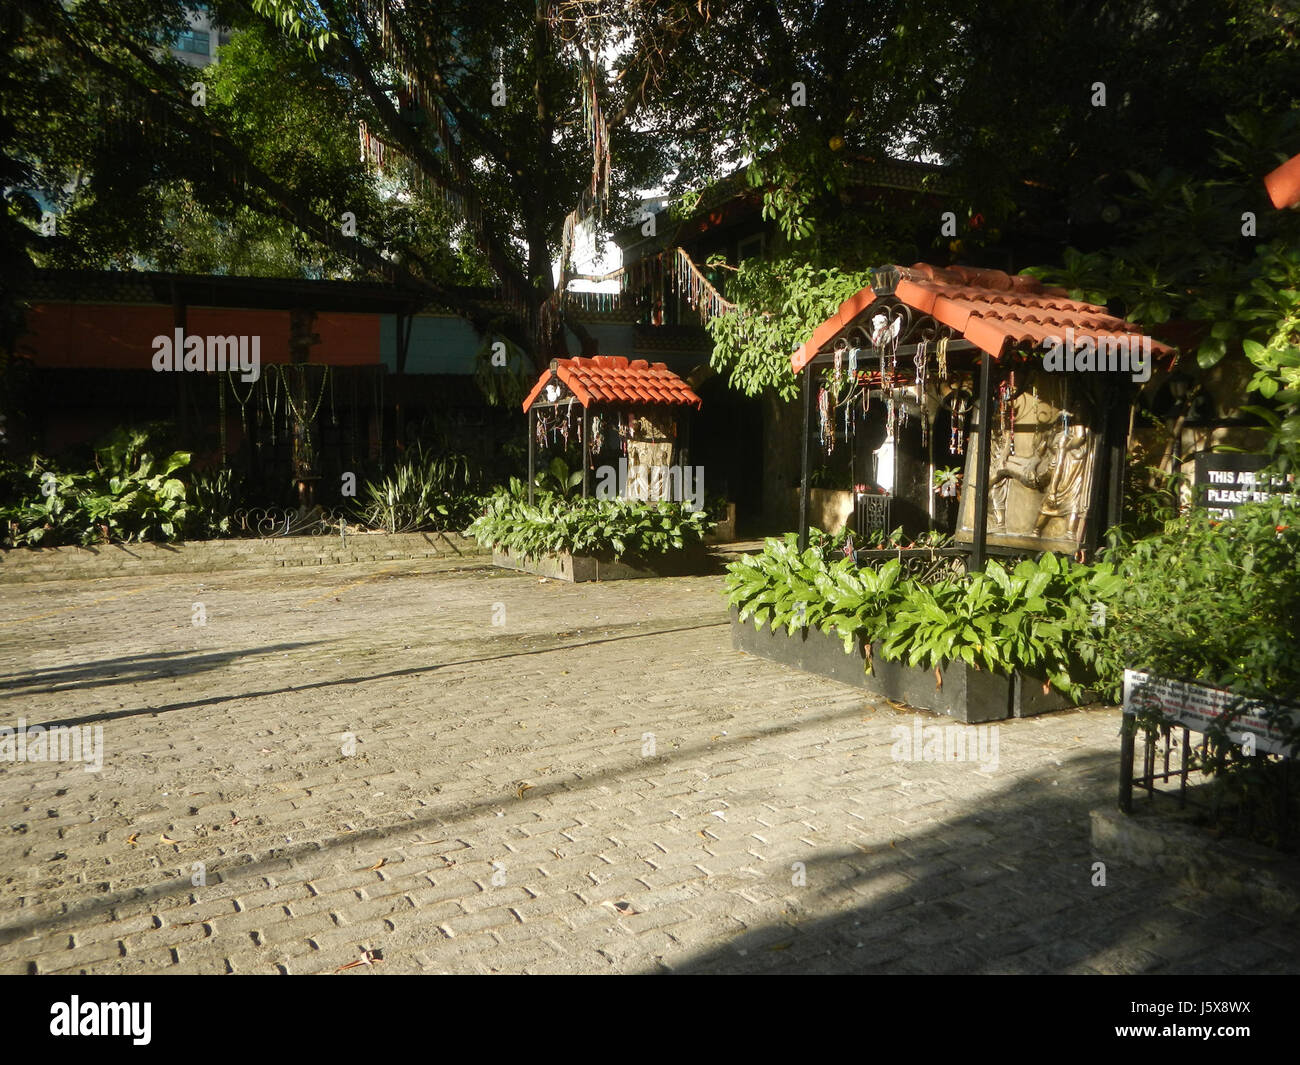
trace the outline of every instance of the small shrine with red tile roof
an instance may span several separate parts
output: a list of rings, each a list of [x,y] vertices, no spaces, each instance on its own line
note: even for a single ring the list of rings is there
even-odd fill
[[[569,445],[573,439],[581,445],[583,498],[589,495],[592,466],[618,467],[619,495],[655,500],[670,498],[672,479],[666,472],[683,467],[689,456],[689,420],[682,415],[701,408],[703,402],[690,386],[664,364],[605,355],[553,359],[522,403],[528,418],[529,460],[529,495],[532,500],[538,449]]]
[[[791,369],[802,378],[804,422],[800,512],[801,542],[807,543],[810,450],[847,448],[855,486],[854,528],[866,538],[902,525],[911,536],[937,528],[936,510],[949,507],[951,530],[973,569],[982,565],[987,552],[1015,555],[1049,550],[1074,553],[1092,548],[1120,513],[1127,435],[1137,391],[1157,366],[1171,363],[1177,352],[1099,306],[1077,300],[1029,275],[957,266],[943,268],[921,263],[874,270],[871,283],[846,300],[791,356]]]

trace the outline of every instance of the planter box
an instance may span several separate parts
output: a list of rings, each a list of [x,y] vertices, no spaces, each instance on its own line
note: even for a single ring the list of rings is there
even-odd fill
[[[740,624],[736,608],[731,609],[732,647],[793,667],[864,689],[876,695],[943,714],[969,724],[1007,719],[1013,712],[1013,679],[967,666],[964,662],[951,662],[941,671],[942,685],[937,686],[933,670],[883,660],[879,644],[873,646],[873,673],[867,674],[861,642],[856,642],[852,653],[845,655],[842,638],[813,629],[799,630],[788,636],[783,627],[774,633],[768,626],[758,631],[750,621]]]
[[[830,534],[837,533],[853,520],[854,512],[854,492],[847,490],[840,490],[813,488],[809,490],[809,507],[808,518],[810,525],[815,526]],[[798,513],[800,492],[798,488],[792,490],[794,513]]]
[[[1077,703],[1058,689],[1049,687],[1046,694],[1043,689],[1047,677],[1034,673],[1017,671],[1014,679],[1012,717],[1027,717],[1100,701],[1094,692],[1085,692],[1081,703]]]
[[[735,531],[736,523],[736,505],[728,502],[726,516],[715,524],[713,530],[704,537],[704,544],[730,543],[735,541],[736,537]]]
[[[701,547],[694,547],[655,559],[618,560],[596,556],[575,555],[565,552],[535,557],[511,554],[508,550],[497,549],[493,551],[493,564],[499,567],[517,570],[553,579],[575,582],[601,581],[695,575],[707,572],[709,564],[707,552]]]

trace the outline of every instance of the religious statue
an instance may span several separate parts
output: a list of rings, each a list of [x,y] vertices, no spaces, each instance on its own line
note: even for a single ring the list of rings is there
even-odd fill
[[[1070,424],[1068,414],[1063,412],[1060,417],[1061,431],[1052,443],[1050,463],[1050,477],[1034,530],[1035,534],[1041,536],[1046,525],[1053,518],[1063,518],[1066,526],[1066,536],[1078,540],[1080,525],[1088,505],[1086,494],[1090,453],[1087,427],[1078,423]]]
[[[1004,529],[1008,496],[1011,481],[1015,480],[1029,489],[1038,492],[1042,491],[1050,475],[1050,455],[1042,434],[1035,431],[1033,449],[1029,455],[1012,454],[1013,432],[1004,430],[998,432],[995,445],[991,449],[992,458],[989,493],[990,528]]]

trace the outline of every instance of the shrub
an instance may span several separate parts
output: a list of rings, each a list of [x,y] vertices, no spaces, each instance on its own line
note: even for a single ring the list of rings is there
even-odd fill
[[[185,484],[177,475],[189,465],[191,454],[179,450],[158,458],[159,430],[155,428],[120,428],[94,450],[95,469],[84,472],[62,472],[44,458],[34,456],[23,478],[18,478],[16,502],[0,509],[7,546],[31,546],[179,538],[190,512]]]
[[[1117,698],[1124,667],[1141,668],[1172,678],[1226,688],[1242,696],[1294,700],[1300,696],[1300,509],[1281,501],[1242,505],[1230,521],[1214,522],[1198,509],[1168,522],[1160,534],[1109,549],[1104,555],[1123,582],[1108,607],[1107,622],[1096,641],[1099,672]]]
[[[935,669],[955,660],[1004,673],[1023,668],[1045,674],[1056,687],[1078,697],[1091,679],[1091,647],[1075,637],[1090,624],[1097,603],[1105,603],[1117,592],[1120,581],[1109,565],[1084,566],[1048,553],[1037,561],[1021,561],[1010,572],[994,559],[982,571],[927,583],[905,574],[897,558],[876,567],[860,567],[848,557],[827,561],[826,550],[833,537],[812,536],[809,547],[800,555],[795,533],[781,540],[769,539],[760,553],[740,559],[729,567],[725,587],[729,603],[738,609],[741,622],[752,617],[756,626],[813,627],[842,636],[847,652],[859,637],[867,646],[878,641],[885,659]]]
[[[625,500],[565,499],[550,493],[536,495],[534,504],[528,504],[522,484],[513,478],[509,488],[499,490],[486,500],[485,510],[466,531],[481,544],[529,557],[560,552],[620,556],[653,557],[700,543],[713,525],[704,511],[691,511],[678,502],[645,503]]]
[[[366,482],[361,518],[365,524],[392,533],[428,529],[446,530],[464,527],[480,511],[479,478],[466,455],[454,453],[433,455],[417,444],[396,467],[391,475],[378,482]]]

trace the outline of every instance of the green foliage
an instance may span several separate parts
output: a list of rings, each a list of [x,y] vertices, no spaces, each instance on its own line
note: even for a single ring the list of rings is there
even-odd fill
[[[1298,700],[1300,691],[1300,510],[1280,499],[1272,502],[1242,505],[1230,521],[1215,523],[1197,509],[1168,523],[1161,534],[1113,548],[1105,556],[1123,582],[1108,608],[1106,623],[1096,641],[1097,667],[1112,696],[1117,697],[1124,667],[1144,669],[1165,677],[1226,688],[1245,697]]]
[[[575,497],[579,490],[583,480],[583,473],[581,469],[573,471],[563,457],[555,456],[551,461],[548,467],[538,472],[534,479],[534,486],[544,492],[567,500]]]
[[[1243,344],[1245,354],[1256,368],[1249,387],[1257,391],[1270,405],[1246,407],[1246,411],[1262,417],[1270,431],[1269,445],[1273,467],[1278,473],[1289,474],[1300,470],[1300,296],[1292,289],[1293,307],[1280,321],[1266,343],[1246,339]]]
[[[480,479],[466,455],[455,453],[430,453],[418,444],[408,450],[406,457],[396,465],[391,475],[377,482],[366,482],[362,518],[365,524],[391,533],[430,529],[445,530],[462,528],[478,513],[481,503],[478,487]]]
[[[562,552],[587,555],[633,556],[643,558],[660,556],[700,544],[713,525],[705,511],[691,511],[679,502],[648,503],[625,500],[566,499],[550,493],[535,494],[535,503],[528,504],[525,488],[514,478],[509,488],[501,489],[487,499],[485,510],[465,532],[484,546],[508,549],[511,553],[531,557]]]
[[[187,538],[198,539],[215,539],[233,535],[235,513],[244,503],[244,487],[242,474],[230,467],[224,466],[211,471],[193,472],[189,478],[189,519],[185,531]]]
[[[1129,319],[1152,327],[1176,318],[1206,323],[1196,356],[1204,369],[1239,351],[1244,340],[1263,341],[1288,313],[1295,313],[1300,285],[1300,227],[1293,213],[1272,211],[1262,193],[1261,176],[1300,147],[1300,112],[1289,110],[1272,117],[1255,114],[1225,116],[1213,135],[1217,149],[1199,171],[1166,167],[1155,173],[1126,172],[1127,191],[1114,194],[1119,218],[1107,249],[1087,253],[1067,248],[1062,267],[1029,271],[1069,290],[1074,297],[1101,304],[1118,302]]]
[[[1079,632],[1090,624],[1096,603],[1106,603],[1118,592],[1120,582],[1109,565],[1084,566],[1048,553],[1036,562],[1022,561],[1010,571],[991,560],[983,571],[926,584],[904,574],[898,558],[874,567],[860,567],[846,557],[827,562],[825,544],[815,537],[801,555],[793,533],[781,540],[769,539],[759,554],[745,557],[730,565],[724,587],[730,604],[738,609],[741,622],[752,617],[757,627],[813,627],[842,636],[847,652],[859,638],[866,646],[879,641],[883,658],[935,670],[954,660],[1004,673],[1023,669],[1045,674],[1054,686],[1074,696],[1081,695],[1096,657],[1078,639]]]
[[[868,271],[845,271],[835,267],[821,268],[793,259],[767,261],[755,258],[744,261],[728,286],[728,296],[738,308],[708,322],[714,345],[711,366],[728,375],[731,386],[752,397],[770,388],[787,400],[797,395],[797,381],[790,367],[790,354],[847,299],[869,282]]]
[[[182,473],[192,458],[188,452],[176,451],[163,455],[157,451],[160,436],[156,430],[120,428],[95,449],[95,468],[86,472],[62,472],[41,457],[34,457],[24,474],[14,486],[16,503],[0,508],[0,520],[5,526],[4,546],[56,546],[62,544],[179,539],[191,512],[185,484],[176,474]]]
[[[855,549],[880,550],[898,548],[904,549],[921,548],[937,549],[949,546],[953,543],[953,538],[949,535],[934,531],[924,531],[913,537],[905,534],[901,525],[890,531],[879,529],[872,529],[863,537],[855,542]]]
[[[1290,719],[1286,710],[1300,705],[1300,508],[1281,500],[1241,505],[1231,520],[1215,523],[1198,510],[1169,522],[1160,534],[1112,549],[1108,554],[1123,584],[1110,604],[1107,623],[1096,639],[1097,665],[1109,695],[1118,700],[1124,667],[1142,669],[1155,675],[1229,690],[1236,698],[1206,732],[1205,744],[1189,751],[1191,766],[1212,778],[1211,811],[1216,828],[1275,845],[1284,843],[1283,827],[1289,820],[1292,843],[1300,807],[1300,789],[1283,768],[1243,749],[1235,722],[1250,700],[1260,700],[1283,745],[1300,751],[1300,720]],[[1146,731],[1149,743],[1164,725],[1158,709],[1140,709],[1128,727]]]

